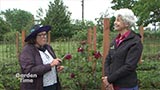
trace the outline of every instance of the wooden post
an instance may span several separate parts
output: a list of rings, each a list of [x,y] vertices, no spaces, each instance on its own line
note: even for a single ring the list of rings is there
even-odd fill
[[[51,40],[51,35],[50,34],[51,32],[49,30],[48,34],[48,38],[47,36],[48,40],[48,44],[50,44]]]
[[[103,36],[103,55],[102,60],[103,58],[102,63],[102,76],[104,76],[104,66],[105,60],[109,50],[110,41],[109,38],[110,26],[109,22],[110,22],[108,18],[104,18],[104,23]],[[104,86],[103,81],[101,85],[101,90],[106,90]]]
[[[143,26],[140,26],[140,30],[139,28],[141,37],[142,44],[143,43],[144,35],[144,31]]]
[[[139,29],[140,31],[141,39],[142,44],[143,43],[144,37],[144,30],[142,24]],[[142,62],[142,54],[141,57],[139,61],[140,65]]]
[[[16,36],[16,49],[17,57],[19,57],[19,33],[17,31]]]
[[[94,26],[93,29],[93,48],[95,52],[97,48],[96,45],[97,41],[96,30],[96,26]]]
[[[92,29],[90,28],[89,27],[88,32],[87,42],[88,44],[88,52],[90,55],[90,53],[92,49]],[[92,59],[92,58],[89,54],[88,56],[88,60],[91,61]]]
[[[25,30],[22,30],[22,48],[23,48],[25,44],[25,40],[24,42],[26,34]]]
[[[93,29],[93,36],[92,34],[93,38],[93,48],[94,52],[95,52],[97,48],[96,47],[97,40],[96,31],[96,26],[94,26]],[[92,67],[93,73],[95,72],[96,68],[96,60],[94,60],[93,63]]]

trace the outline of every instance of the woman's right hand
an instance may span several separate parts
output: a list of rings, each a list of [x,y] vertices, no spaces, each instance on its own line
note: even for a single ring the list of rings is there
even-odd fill
[[[58,65],[61,63],[61,59],[57,58],[55,59],[50,63],[51,67]]]

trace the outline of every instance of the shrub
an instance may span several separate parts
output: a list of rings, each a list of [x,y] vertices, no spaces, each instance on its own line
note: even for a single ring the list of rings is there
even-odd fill
[[[147,88],[150,90],[159,90],[160,88],[160,80],[159,75],[160,77],[160,71],[159,73],[160,69],[159,65],[160,63],[160,62],[156,61],[151,60],[153,61],[146,60],[141,64],[139,65],[137,70],[138,74],[138,76],[140,83],[139,82],[140,88],[147,90]]]
[[[87,46],[82,45],[77,49],[77,53],[69,53],[64,56],[62,64],[66,67],[65,68],[60,74],[60,78],[62,85],[63,89],[66,90],[99,90],[101,85],[101,67],[101,56],[100,52],[92,52],[94,51],[87,52]],[[90,61],[88,60],[88,56],[91,56],[92,60]]]
[[[5,59],[2,61],[1,59],[0,64],[0,77],[3,77],[1,78],[0,79],[0,90],[19,90],[19,88],[20,82],[19,84],[20,81],[16,78],[15,74],[19,72],[19,66],[18,61],[19,60],[15,59],[11,61],[9,59]]]

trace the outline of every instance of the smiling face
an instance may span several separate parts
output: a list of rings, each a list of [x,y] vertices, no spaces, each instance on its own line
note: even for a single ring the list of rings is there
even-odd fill
[[[121,16],[117,16],[115,22],[114,21],[114,26],[115,30],[120,31],[122,31],[128,29],[128,24],[127,24],[123,21]]]
[[[46,43],[47,45],[47,32],[43,31],[45,32],[41,32],[37,34],[36,39],[36,44],[40,45],[41,46],[45,45]]]

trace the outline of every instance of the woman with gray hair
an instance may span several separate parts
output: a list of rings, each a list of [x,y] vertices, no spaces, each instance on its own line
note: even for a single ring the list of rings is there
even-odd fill
[[[116,19],[114,23],[114,27],[116,31],[118,31],[119,34],[117,36],[112,42],[110,45],[110,49],[108,54],[106,58],[105,65],[105,77],[102,77],[104,83],[106,88],[112,84],[114,89],[115,90],[138,90],[138,81],[136,71],[137,65],[140,59],[142,52],[143,47],[141,41],[141,36],[133,31],[132,32],[131,27],[135,25],[136,21],[136,18],[134,14],[130,9],[125,8],[123,9],[117,10],[115,14]]]

